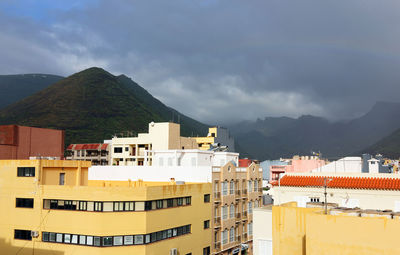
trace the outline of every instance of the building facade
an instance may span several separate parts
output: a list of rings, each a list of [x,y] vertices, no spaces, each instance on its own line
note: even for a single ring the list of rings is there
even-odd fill
[[[66,254],[89,254],[185,254],[202,255],[211,253],[211,241],[212,229],[210,225],[212,203],[209,199],[212,193],[211,183],[193,183],[181,184],[173,181],[163,182],[88,180],[90,162],[81,161],[39,160],[1,160],[0,165],[0,204],[2,209],[0,213],[0,249],[2,254]]]
[[[66,160],[77,160],[90,161],[92,165],[109,165],[110,159],[110,145],[105,143],[103,144],[72,144],[67,147],[66,152]]]
[[[262,203],[262,170],[259,165],[254,162],[246,167],[238,167],[238,153],[194,150],[171,150],[169,151],[153,151],[153,166],[93,166],[89,174],[89,181],[109,179],[114,181],[123,180],[137,181],[135,180],[152,181],[156,178],[162,181],[168,181],[172,179],[178,182],[206,182],[212,185],[212,193],[209,200],[212,204],[210,210],[212,214],[210,239],[212,237],[211,254],[252,254],[252,232],[253,228],[252,217],[253,209],[259,207]]]
[[[4,125],[0,127],[0,160],[5,159],[28,159],[31,157],[54,157],[60,159],[64,158],[64,138],[65,132],[62,130],[47,129],[21,126],[15,125]]]
[[[166,122],[160,123],[149,123],[149,133],[141,133],[136,137],[115,137],[112,139],[111,152],[111,165],[133,166],[152,165],[152,153],[148,151],[159,150],[169,150],[173,149],[177,150],[186,149],[197,149],[198,147],[195,139],[187,137],[180,137],[180,125],[175,123]]]
[[[278,180],[280,175],[287,173],[305,173],[310,172],[315,169],[319,169],[325,165],[325,160],[321,160],[316,156],[294,156],[286,165],[282,164],[274,165],[270,165],[270,172],[269,176],[271,182]]]

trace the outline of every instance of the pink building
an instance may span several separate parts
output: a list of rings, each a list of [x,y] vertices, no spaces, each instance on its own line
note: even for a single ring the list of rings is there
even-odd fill
[[[325,165],[326,164],[325,160],[322,160],[315,156],[294,156],[293,158],[289,160],[289,164],[287,165],[274,165],[270,166],[270,182],[279,180],[279,175],[285,173],[303,173],[310,172],[314,169],[316,169]]]

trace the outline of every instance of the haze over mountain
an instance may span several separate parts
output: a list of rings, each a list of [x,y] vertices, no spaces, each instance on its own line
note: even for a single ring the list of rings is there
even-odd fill
[[[56,75],[44,74],[19,74],[17,75],[0,75],[0,91],[2,91],[0,98],[0,109],[10,104],[22,99],[35,93],[64,78],[64,77]]]
[[[13,124],[60,129],[66,130],[66,143],[100,142],[104,139],[110,139],[113,135],[125,131],[130,131],[134,134],[140,132],[147,132],[149,122],[166,121],[175,120],[181,122],[181,134],[188,136],[205,135],[207,131],[207,126],[182,114],[159,101],[153,97],[144,89],[125,75],[115,76],[100,68],[89,68],[66,78],[20,101],[0,110],[0,124]]]
[[[400,103],[377,102],[369,112],[359,118],[344,122],[331,122],[324,118],[307,115],[302,116],[298,118],[278,117],[268,117],[263,120],[259,119],[253,123],[248,121],[229,126],[237,142],[242,153],[248,156],[262,160],[267,159],[275,159],[281,157],[290,157],[296,154],[305,155],[310,155],[311,151],[320,151],[324,156],[331,157],[336,157],[354,154],[364,150],[384,137],[388,135],[400,127]]]
[[[374,154],[378,154],[378,153],[390,158],[400,158],[400,129],[397,129],[396,131],[385,137],[376,143],[369,147],[363,150],[363,152],[366,152]]]

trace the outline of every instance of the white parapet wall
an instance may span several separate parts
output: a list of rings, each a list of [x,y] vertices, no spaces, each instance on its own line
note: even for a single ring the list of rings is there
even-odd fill
[[[177,181],[194,182],[212,182],[212,166],[206,166],[190,167],[186,166],[162,167],[152,166],[93,166],[89,168],[88,180],[125,181],[130,180],[134,181],[139,180],[147,181],[168,182],[173,178]]]

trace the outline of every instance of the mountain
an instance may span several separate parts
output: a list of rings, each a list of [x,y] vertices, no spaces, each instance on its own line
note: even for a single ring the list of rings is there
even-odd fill
[[[296,119],[294,118],[282,117],[276,118],[268,117],[263,120],[259,119],[254,122],[242,122],[229,127],[238,144],[242,150],[252,157],[260,160],[269,159],[274,159],[282,157],[291,157],[296,154],[303,155],[310,155],[311,151],[320,151],[324,156],[331,157],[338,157],[352,154],[360,151],[377,142],[400,127],[400,103],[377,102],[368,113],[358,118],[345,122],[331,122],[323,118],[309,115],[302,116]]]
[[[64,78],[56,75],[42,74],[20,74],[18,75],[0,75],[0,91],[2,91],[0,98],[0,109],[37,92]]]
[[[115,76],[100,68],[93,67],[80,72],[61,80],[46,88],[1,110],[0,111],[0,124],[13,124],[60,129],[66,130],[66,144],[73,143],[100,142],[104,139],[110,139],[114,134],[118,134],[124,131],[130,131],[134,134],[141,132],[147,132],[149,122],[170,121],[173,113],[176,119],[179,114],[182,134],[188,136],[204,135],[207,131],[207,126],[186,116],[167,106],[153,97],[144,89],[124,75]]]
[[[381,154],[385,156],[385,157],[394,158],[400,158],[400,129],[396,130],[396,131],[385,137],[376,143],[369,147],[363,150],[362,152],[372,154],[370,155]]]

